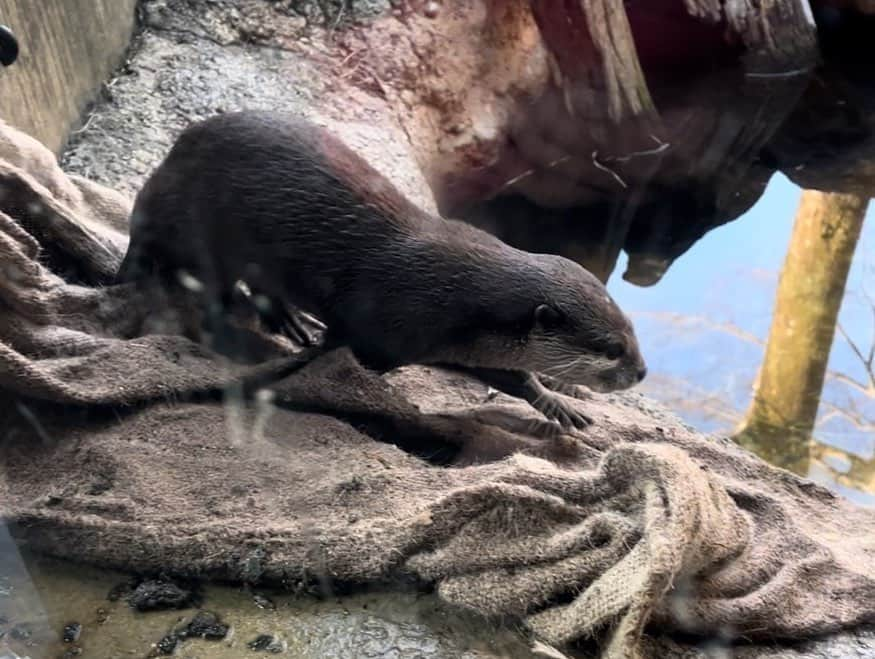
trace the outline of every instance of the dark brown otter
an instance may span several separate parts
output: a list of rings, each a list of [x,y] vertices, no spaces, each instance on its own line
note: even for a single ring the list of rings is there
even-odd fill
[[[325,348],[347,344],[364,364],[383,370],[411,363],[448,365],[472,372],[496,388],[525,399],[563,427],[584,426],[591,421],[556,393],[571,393],[577,383],[602,392],[630,387],[642,379],[646,371],[632,326],[598,280],[577,264],[559,256],[522,252],[467,224],[432,216],[405,199],[389,181],[328,132],[301,119],[268,112],[240,112],[216,116],[186,129],[138,195],[131,219],[131,242],[117,280],[134,282],[155,275],[169,281],[184,274],[199,281],[209,299],[226,306],[238,281],[243,281],[275,310],[290,304],[326,322]],[[278,320],[296,335],[295,315]]]

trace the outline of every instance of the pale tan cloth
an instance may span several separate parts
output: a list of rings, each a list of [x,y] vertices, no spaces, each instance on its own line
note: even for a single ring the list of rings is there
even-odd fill
[[[440,597],[481,614],[521,618],[538,639],[557,645],[591,638],[611,657],[646,656],[654,636],[669,638],[679,631],[734,635],[761,642],[810,637],[875,621],[875,512],[855,507],[818,487],[767,465],[724,440],[702,437],[633,395],[597,397],[584,405],[597,424],[575,437],[546,443],[523,434],[538,417],[525,403],[500,396],[492,401],[483,385],[447,371],[414,366],[380,377],[362,369],[345,350],[330,353],[288,377],[277,379],[296,358],[284,353],[256,365],[234,365],[165,327],[163,335],[147,329],[161,313],[132,299],[130,290],[107,285],[125,249],[124,225],[130,202],[107,190],[61,172],[45,148],[0,124],[0,385],[4,391],[0,448],[0,513],[21,539],[47,554],[119,568],[296,587],[312,583],[354,584],[412,578],[435,584]],[[243,404],[227,386],[257,379],[274,382]]]

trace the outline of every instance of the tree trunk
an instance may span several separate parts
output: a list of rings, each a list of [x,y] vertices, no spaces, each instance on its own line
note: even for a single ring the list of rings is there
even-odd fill
[[[755,387],[754,398],[736,440],[771,462],[801,473],[806,473],[810,462],[811,439],[837,319],[854,250],[857,244],[869,199],[857,195],[826,193],[810,190],[803,193],[777,291],[775,309],[764,358]]]

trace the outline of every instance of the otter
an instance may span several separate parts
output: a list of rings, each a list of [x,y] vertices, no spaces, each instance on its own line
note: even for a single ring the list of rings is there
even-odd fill
[[[466,371],[499,390],[524,399],[563,429],[581,428],[593,422],[558,394],[575,395],[579,384],[601,393],[631,387],[647,373],[631,323],[598,279],[576,263],[560,256],[523,252],[466,223],[431,215],[408,200],[384,177],[331,133],[305,120],[277,112],[245,111],[217,115],[186,128],[139,192],[130,219],[130,244],[116,280],[121,283],[157,278],[169,285],[182,273],[195,278],[219,315],[228,308],[236,285],[242,281],[262,301],[263,318],[270,328],[306,342],[307,333],[298,312],[308,312],[324,322],[323,349],[347,345],[363,364],[383,372],[407,364],[441,365]]]

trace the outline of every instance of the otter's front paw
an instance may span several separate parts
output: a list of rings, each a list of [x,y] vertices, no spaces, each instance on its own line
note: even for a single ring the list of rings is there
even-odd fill
[[[562,394],[553,389],[542,380],[544,376],[529,374],[528,379],[529,394],[528,399],[531,405],[549,419],[557,422],[565,429],[575,428],[581,429],[593,424],[593,419],[581,412],[569,401],[563,399]],[[551,384],[562,385],[557,381],[549,378]]]
[[[555,393],[549,391],[549,395],[540,395],[531,405],[549,419],[558,422],[565,429],[575,428],[580,429],[587,427],[593,423],[593,419],[575,408],[572,404],[563,400]]]

